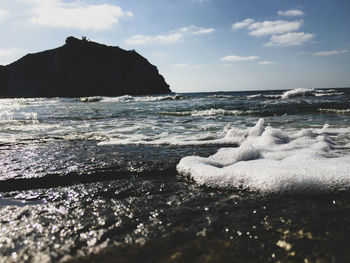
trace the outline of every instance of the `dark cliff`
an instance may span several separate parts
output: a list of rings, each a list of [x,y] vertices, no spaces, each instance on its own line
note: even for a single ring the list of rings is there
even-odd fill
[[[85,40],[80,40],[73,37],[68,37],[64,46],[54,49],[27,55],[15,62],[6,66],[0,66],[0,97],[71,97],[94,96],[118,96],[127,94],[131,95],[164,94],[171,92],[168,85],[160,74],[155,66],[151,64],[143,57],[134,51],[127,51],[117,47],[108,46]]]

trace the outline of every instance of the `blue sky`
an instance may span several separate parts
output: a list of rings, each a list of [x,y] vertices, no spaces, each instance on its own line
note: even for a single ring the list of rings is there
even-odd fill
[[[25,54],[41,51],[63,45],[66,37],[72,35],[77,37],[86,36],[92,40],[127,49],[134,49],[156,65],[174,92],[226,91],[272,89],[350,87],[350,0],[344,0],[201,0],[15,0],[0,0],[0,64],[9,64]]]

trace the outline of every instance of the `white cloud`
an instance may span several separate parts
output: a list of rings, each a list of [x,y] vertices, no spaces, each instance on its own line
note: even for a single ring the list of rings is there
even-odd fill
[[[269,61],[261,61],[257,63],[260,65],[274,65],[279,64],[277,62]]]
[[[240,29],[246,27],[247,27],[253,23],[255,21],[252,19],[248,18],[244,20],[243,21],[234,23],[232,26],[232,30],[235,30]]]
[[[4,21],[5,19],[9,17],[10,13],[7,11],[3,9],[0,9],[0,22]]]
[[[348,53],[348,50],[333,50],[329,51],[325,51],[313,53],[313,56],[329,56],[343,54]]]
[[[264,45],[268,46],[296,46],[301,45],[313,39],[315,35],[310,33],[298,32],[292,32],[281,35],[274,35],[271,37],[269,42]]]
[[[30,11],[31,19],[30,17],[30,22],[49,27],[68,28],[82,30],[106,30],[111,29],[113,25],[118,24],[120,18],[125,17],[132,17],[133,15],[131,11],[125,12],[118,6],[110,4],[104,4],[92,5],[86,4],[82,1],[75,1],[67,3],[62,0],[21,0],[24,2],[34,5]]]
[[[213,32],[216,30],[213,28],[203,28],[196,31],[192,33],[195,35],[202,34],[208,34]]]
[[[281,16],[293,17],[296,16],[303,16],[304,14],[304,12],[300,10],[296,9],[292,9],[294,10],[280,11],[278,11],[278,15]]]
[[[267,46],[292,46],[301,45],[309,41],[315,37],[315,34],[310,33],[298,32],[294,32],[300,29],[304,22],[303,20],[285,21],[287,20],[277,20],[271,21],[267,20],[262,22],[256,22],[252,19],[248,18],[240,22],[233,24],[232,27],[233,30],[246,27],[250,35],[257,37],[269,36],[271,40],[264,45]],[[280,16],[281,15],[296,16],[297,14],[301,15],[300,10],[290,10],[285,12],[279,11]]]
[[[257,56],[248,56],[244,57],[235,55],[231,55],[223,57],[222,56],[221,60],[227,62],[237,62],[250,61],[259,59],[259,57]]]
[[[140,35],[134,35],[125,40],[126,43],[132,45],[143,45],[159,43],[160,44],[169,44],[184,40],[185,37],[193,35],[198,35],[209,34],[215,31],[215,29],[213,28],[207,28],[199,27],[192,25],[191,26],[179,28],[179,29],[171,31],[167,34],[162,34],[154,36],[144,35],[138,34]]]
[[[208,34],[213,32],[216,30],[213,28],[207,28],[199,27],[192,25],[191,26],[183,27],[178,30],[177,30],[174,32],[179,31],[185,33],[196,35],[201,34]]]
[[[270,21],[258,22],[251,24],[248,28],[251,32],[248,34],[255,36],[265,36],[272,35],[281,34],[298,30],[301,26],[303,24],[303,20],[291,21],[278,20],[274,21]]]

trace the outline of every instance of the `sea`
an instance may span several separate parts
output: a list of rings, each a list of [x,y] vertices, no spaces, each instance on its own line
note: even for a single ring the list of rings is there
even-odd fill
[[[34,98],[0,99],[0,262],[254,262],[349,262],[350,226],[350,88],[314,89],[298,89],[290,90],[192,93],[146,96],[63,98]]]

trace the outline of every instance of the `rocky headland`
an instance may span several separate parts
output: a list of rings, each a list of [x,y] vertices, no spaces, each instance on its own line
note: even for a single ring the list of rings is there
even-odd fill
[[[118,47],[108,46],[87,40],[86,38],[79,39],[72,37],[67,37],[65,45],[54,49],[32,54],[26,55],[17,61],[5,66],[0,66],[0,96],[12,98],[17,97],[68,97],[101,96],[141,95],[160,94],[166,94],[171,92],[168,85],[158,71],[157,67],[149,63],[147,59],[143,57],[134,50],[127,51]]]

